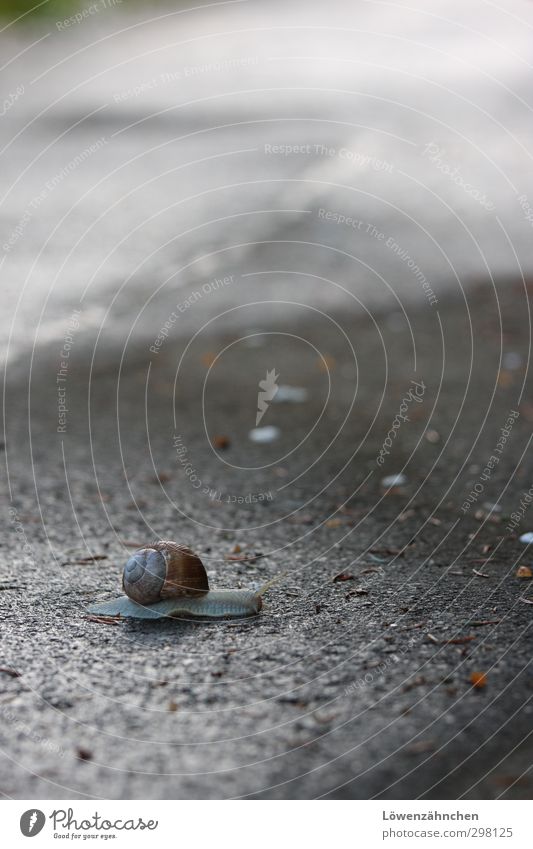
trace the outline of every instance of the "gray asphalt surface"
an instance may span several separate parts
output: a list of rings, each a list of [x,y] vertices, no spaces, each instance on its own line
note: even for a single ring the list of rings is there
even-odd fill
[[[18,797],[289,797],[522,797],[530,795],[531,730],[530,607],[520,597],[532,597],[530,582],[515,577],[518,565],[531,560],[506,524],[531,484],[531,404],[520,404],[525,366],[498,374],[498,309],[483,289],[469,298],[472,338],[464,301],[410,315],[418,365],[414,372],[412,338],[397,316],[378,316],[376,322],[343,316],[340,326],[355,349],[361,372],[356,394],[347,340],[318,321],[298,325],[299,335],[327,356],[332,390],[324,412],[328,378],[307,346],[293,337],[263,337],[264,346],[243,348],[232,336],[201,338],[185,355],[174,398],[174,381],[180,346],[170,341],[156,363],[125,364],[119,384],[116,371],[97,364],[91,382],[81,368],[69,374],[67,432],[59,435],[52,391],[54,364],[40,363],[32,381],[31,450],[25,440],[28,406],[17,387],[7,397],[10,474],[16,518],[2,545],[3,664],[19,675],[2,672],[3,794]],[[252,587],[282,572],[289,572],[268,594],[258,620],[224,624],[138,623],[103,624],[86,618],[84,604],[120,593],[119,572],[131,546],[156,536],[186,541],[205,559],[212,585]],[[257,447],[246,436],[255,419],[255,386],[266,365],[274,365],[288,382],[309,388],[308,403],[271,406],[263,422],[281,427],[279,442]],[[515,305],[525,296],[522,284],[507,281],[500,297],[504,339],[512,339],[512,351],[527,356],[528,319]],[[421,403],[414,402],[382,469],[376,463],[379,447],[414,377],[426,387]],[[481,477],[510,414],[522,410],[478,501],[466,515],[460,507]],[[210,497],[192,486],[173,449],[176,433],[181,436],[198,480],[218,494]],[[404,470],[407,484],[385,494],[380,478]],[[239,506],[228,499],[262,491],[273,499]],[[217,457],[210,442],[216,434],[230,437],[231,445]],[[242,563],[230,559],[236,544],[256,559]],[[471,673],[487,675],[485,688],[472,688]],[[501,503],[503,512],[487,517],[486,501]],[[439,433],[437,443],[425,438],[428,429]],[[225,350],[209,370],[206,361]],[[203,386],[207,436],[202,423]]]
[[[13,798],[529,798],[531,794],[531,580],[515,576],[532,558],[517,536],[532,527],[530,332],[531,230],[526,205],[533,196],[529,161],[531,6],[443,3],[428,11],[378,4],[263,4],[252,0],[185,14],[171,7],[148,22],[142,10],[102,14],[63,30],[52,21],[4,32],[6,96],[24,87],[2,115],[2,332],[5,343],[3,522],[0,552],[0,793]],[[279,575],[257,620],[229,623],[106,623],[87,616],[85,605],[119,595],[121,567],[134,548],[156,537],[186,542],[203,557],[213,586],[253,588]],[[306,388],[306,402],[271,404],[261,424],[279,427],[279,440],[259,446],[248,439],[256,417],[258,383],[273,368],[280,384]],[[382,477],[403,473],[404,485],[385,488]]]

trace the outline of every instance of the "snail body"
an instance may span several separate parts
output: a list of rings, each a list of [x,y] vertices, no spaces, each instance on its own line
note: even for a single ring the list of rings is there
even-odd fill
[[[90,612],[102,615],[146,619],[157,619],[167,617],[215,620],[246,617],[258,614],[262,606],[262,596],[269,584],[257,591],[235,589],[225,590],[210,590],[206,570],[200,559],[187,547],[170,541],[162,540],[137,550],[128,560],[123,570],[123,588],[126,595],[113,600],[93,605],[89,608]]]
[[[94,605],[89,608],[90,612],[101,615],[143,619],[159,619],[167,617],[189,619],[221,620],[225,619],[244,618],[258,614],[262,605],[262,600],[260,596],[252,591],[242,590],[211,590],[202,597],[192,598],[186,597],[162,600],[149,605],[144,605],[134,601],[126,596]]]

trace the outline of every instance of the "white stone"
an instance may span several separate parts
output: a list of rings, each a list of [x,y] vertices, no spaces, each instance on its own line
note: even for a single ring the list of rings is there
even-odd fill
[[[527,532],[523,534],[522,534],[519,539],[522,543],[527,545],[533,543],[533,532]]]
[[[390,487],[394,487],[401,486],[407,483],[407,477],[403,474],[399,473],[399,474],[392,475],[384,477],[381,481],[381,485],[386,488]]]
[[[308,397],[308,393],[306,387],[301,387],[286,385],[280,385],[276,394],[273,399],[273,403],[282,403],[286,402],[293,403],[302,403],[306,401]]]
[[[249,438],[252,442],[263,444],[272,442],[278,439],[281,433],[280,429],[275,426],[266,426],[252,429],[248,434]]]

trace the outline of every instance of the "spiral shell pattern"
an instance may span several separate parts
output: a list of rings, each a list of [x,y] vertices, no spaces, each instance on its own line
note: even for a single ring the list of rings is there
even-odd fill
[[[160,540],[133,553],[126,563],[123,574],[123,589],[127,596],[138,603],[149,605],[168,598],[193,597],[208,592],[209,586],[206,571],[200,559],[187,547],[171,541]]]

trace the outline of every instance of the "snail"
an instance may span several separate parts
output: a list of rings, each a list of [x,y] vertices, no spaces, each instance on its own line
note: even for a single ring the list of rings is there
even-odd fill
[[[137,550],[127,561],[123,573],[123,588],[126,595],[113,600],[92,605],[88,612],[101,615],[148,619],[157,619],[167,617],[199,618],[211,620],[248,617],[258,614],[262,607],[262,596],[274,581],[267,583],[257,591],[235,589],[231,590],[210,590],[206,571],[201,559],[186,546],[164,539]]]

